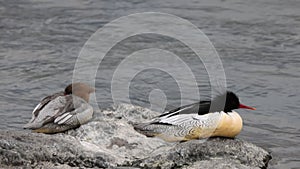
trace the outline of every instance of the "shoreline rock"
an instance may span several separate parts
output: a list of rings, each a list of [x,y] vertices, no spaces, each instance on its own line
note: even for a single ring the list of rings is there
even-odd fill
[[[197,140],[188,141],[188,142],[181,143],[171,149],[166,153],[164,153],[144,159],[140,160],[134,162],[132,166],[147,168],[153,168],[157,167],[164,168],[199,168],[199,166],[206,168],[212,168],[216,169],[227,168],[267,168],[269,160],[272,158],[269,153],[261,148],[251,143],[241,140],[237,139],[219,138],[211,138],[206,141],[201,143]]]
[[[0,130],[0,167],[7,168],[55,168],[59,169],[66,168],[118,168],[122,169],[131,168],[182,168],[186,169],[199,168],[240,168],[244,169],[261,168],[266,168],[271,157],[270,153],[263,149],[251,143],[238,139],[216,138],[212,138],[205,140],[196,140],[180,143],[167,143],[162,140],[155,138],[148,138],[136,132],[130,124],[131,121],[138,122],[147,120],[159,114],[148,109],[135,106],[122,104],[116,106],[111,110],[104,110],[100,112],[96,112],[96,117],[89,123],[75,130],[71,130],[65,133],[50,135],[35,133],[30,133],[27,131],[6,131]]]

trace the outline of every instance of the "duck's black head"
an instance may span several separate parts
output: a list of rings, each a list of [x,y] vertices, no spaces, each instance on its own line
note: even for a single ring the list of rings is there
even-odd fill
[[[246,109],[255,110],[255,108],[241,104],[237,95],[234,93],[230,91],[227,91],[226,94],[226,100],[224,110],[224,112],[230,112],[235,109],[242,108]]]
[[[230,112],[234,109],[238,109],[240,104],[239,99],[236,94],[230,91],[227,91],[226,94],[226,100],[224,110],[224,112]]]

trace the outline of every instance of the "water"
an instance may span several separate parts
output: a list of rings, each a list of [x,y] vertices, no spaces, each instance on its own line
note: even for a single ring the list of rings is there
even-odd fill
[[[0,73],[1,77],[0,86],[1,93],[0,102],[1,107],[0,122],[0,129],[22,130],[21,126],[30,119],[32,109],[42,97],[64,88],[66,84],[71,82],[74,65],[81,48],[88,38],[99,28],[109,21],[128,14],[151,11],[170,13],[188,20],[194,24],[207,34],[221,56],[227,79],[227,84],[229,89],[237,92],[243,103],[256,107],[256,111],[238,110],[245,121],[242,133],[237,137],[250,141],[271,151],[274,158],[270,164],[270,168],[300,168],[300,127],[299,123],[300,117],[298,112],[300,99],[299,83],[300,75],[300,14],[299,10],[300,4],[295,0],[281,1],[277,0],[255,1],[250,2],[226,0],[217,1],[206,0],[202,2],[190,0],[184,2],[171,0],[167,1],[105,1],[99,2],[95,0],[77,1],[64,0],[60,1],[41,0],[21,1],[13,0],[7,1],[1,0],[0,5]],[[181,43],[171,38],[155,35],[142,35],[127,39],[113,48],[101,64],[96,78],[97,100],[101,107],[108,107],[112,101],[110,90],[110,82],[115,69],[125,56],[137,50],[150,48],[159,48],[174,52],[184,60],[196,73],[201,94],[205,97],[209,96],[208,79],[203,66],[188,48]],[[131,103],[150,108],[148,97],[154,89],[160,89],[165,93],[159,97],[167,97],[166,109],[178,106],[180,102],[180,93],[174,79],[164,72],[157,70],[150,70],[139,73],[129,86]],[[183,98],[188,102],[196,101],[188,98]]]

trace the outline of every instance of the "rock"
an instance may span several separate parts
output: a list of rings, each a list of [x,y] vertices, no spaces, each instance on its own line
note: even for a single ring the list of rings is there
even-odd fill
[[[81,168],[117,168],[121,169],[146,168],[183,168],[187,169],[198,168],[240,168],[244,169],[253,168],[266,168],[271,157],[269,153],[263,149],[245,141],[237,139],[215,138],[204,140],[195,140],[182,143],[167,143],[157,138],[148,138],[136,132],[132,127],[131,122],[138,122],[145,121],[159,114],[144,108],[123,104],[115,106],[113,110],[104,110],[100,112],[95,112],[96,116],[91,122],[75,130],[71,130],[65,133],[60,134],[50,135],[35,133],[28,133],[28,131],[0,131],[0,167],[7,168],[70,168],[74,167]]]
[[[161,153],[155,156],[150,156],[150,157],[132,162],[132,166],[147,168],[199,168],[201,165],[201,168],[246,168],[267,168],[267,164],[271,157],[268,152],[259,147],[247,142],[240,140],[235,139],[219,138],[212,138],[202,142],[196,140],[185,142],[177,145],[172,148],[167,152]]]
[[[80,143],[76,138],[66,135],[49,135],[33,133],[27,133],[20,131],[0,131],[0,154],[1,167],[6,166],[16,166],[35,167],[38,165],[43,165],[47,162],[55,165],[64,164],[73,167],[73,166],[86,167],[92,167],[107,168],[109,165],[109,156],[99,153],[89,153]]]

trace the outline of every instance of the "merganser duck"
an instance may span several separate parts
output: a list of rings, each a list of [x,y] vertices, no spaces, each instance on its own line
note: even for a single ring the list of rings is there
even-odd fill
[[[165,113],[155,118],[151,121],[147,123],[138,124],[134,125],[134,129],[140,133],[145,135],[149,137],[158,137],[164,140],[169,142],[180,141],[186,141],[194,139],[198,139],[212,137],[226,137],[233,138],[240,133],[243,125],[242,123],[242,119],[238,113],[232,110],[234,109],[243,108],[253,110],[256,108],[251,107],[241,104],[237,95],[230,91],[228,91],[223,94],[218,96],[212,101],[202,101],[192,104],[180,107]],[[226,98],[225,107],[224,105],[222,109],[222,104],[221,100]],[[210,110],[211,105],[215,106]]]
[[[56,133],[63,132],[70,129],[76,128],[83,124],[87,123],[93,116],[93,108],[88,104],[89,100],[89,95],[96,90],[84,83],[74,83],[67,86],[64,91],[56,93],[52,95],[45,97],[35,108],[32,113],[32,119],[23,127],[26,129],[31,129],[35,132],[53,134],[51,133]]]

